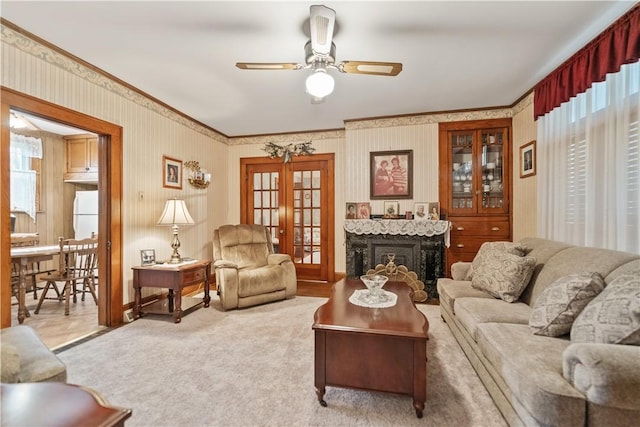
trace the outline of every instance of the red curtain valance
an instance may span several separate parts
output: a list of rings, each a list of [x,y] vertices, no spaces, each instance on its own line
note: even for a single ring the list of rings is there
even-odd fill
[[[593,83],[605,80],[607,73],[614,73],[619,71],[622,65],[638,61],[640,54],[640,4],[634,7],[545,78],[534,87],[534,119],[544,115],[576,95],[585,92]]]

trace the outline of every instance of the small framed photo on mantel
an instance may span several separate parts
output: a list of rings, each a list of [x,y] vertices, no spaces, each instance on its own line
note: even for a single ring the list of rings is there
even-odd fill
[[[397,201],[385,201],[384,204],[384,209],[383,218],[386,219],[397,219],[399,215],[399,202]]]
[[[419,221],[424,221],[429,219],[428,208],[428,203],[424,202],[419,202],[414,204],[414,220]]]
[[[360,202],[358,203],[357,204],[357,218],[360,219],[370,219],[371,212],[371,208],[370,203],[366,202]]]
[[[347,202],[346,205],[346,219],[357,219],[357,212],[356,207],[357,209],[357,203],[353,202]]]

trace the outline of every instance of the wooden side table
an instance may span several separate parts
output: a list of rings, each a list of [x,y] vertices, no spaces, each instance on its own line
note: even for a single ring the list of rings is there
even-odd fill
[[[204,284],[204,297],[203,299],[204,307],[209,307],[210,303],[210,277],[211,261],[205,259],[204,261],[188,262],[177,264],[159,264],[148,266],[137,266],[132,268],[134,273],[133,284],[135,294],[133,311],[134,319],[138,319],[142,315],[141,292],[141,287],[152,287],[169,289],[169,312],[173,314],[175,323],[180,323],[182,315],[182,289],[186,286],[203,282]]]
[[[2,425],[13,426],[102,426],[124,426],[125,420],[131,416],[132,410],[108,406],[102,397],[96,392],[88,388],[70,384],[57,382],[41,382],[36,383],[2,384],[0,389],[2,412]]]

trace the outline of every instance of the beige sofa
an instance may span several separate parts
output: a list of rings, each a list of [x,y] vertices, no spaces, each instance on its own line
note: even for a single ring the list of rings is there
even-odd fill
[[[269,229],[260,225],[238,224],[240,225],[224,225],[214,231],[213,244],[214,265],[217,290],[224,310],[240,308],[294,297],[297,290],[297,283],[295,267],[289,255],[283,254],[275,254]]]
[[[570,274],[588,271],[600,273],[606,286],[616,279],[631,279],[632,287],[638,284],[637,277],[640,273],[640,255],[594,248],[580,247],[538,238],[526,238],[521,242],[526,248],[525,256],[535,258],[534,267],[526,288],[515,302],[506,302],[472,286],[472,282],[466,279],[471,263],[457,263],[452,266],[452,278],[440,278],[437,283],[442,318],[446,322],[505,418],[510,425],[544,426],[627,426],[640,424],[640,346],[634,345],[572,342],[569,335],[555,337],[534,335],[529,323],[536,301],[551,284]],[[639,303],[631,297],[632,306],[637,325]],[[633,334],[637,339],[640,330],[636,330]],[[636,296],[640,300],[640,285]]]

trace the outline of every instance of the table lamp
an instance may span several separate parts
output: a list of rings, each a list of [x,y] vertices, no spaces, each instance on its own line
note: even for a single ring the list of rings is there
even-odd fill
[[[169,263],[174,264],[179,263],[183,260],[178,252],[180,245],[178,237],[178,226],[181,225],[194,224],[195,222],[189,213],[184,200],[168,199],[163,212],[156,225],[171,225],[172,227],[173,238],[171,242],[171,247],[173,250]]]

